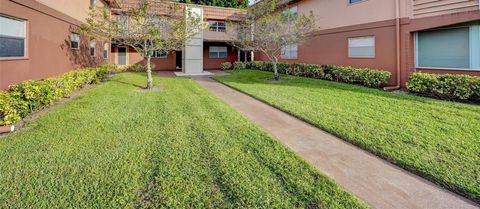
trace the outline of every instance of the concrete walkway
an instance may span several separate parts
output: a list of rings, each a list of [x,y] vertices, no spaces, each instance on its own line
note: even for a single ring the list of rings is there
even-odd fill
[[[323,173],[334,179],[340,186],[356,195],[374,208],[433,208],[437,209],[444,208],[480,208],[476,204],[460,196],[439,187],[427,181],[346,142],[296,118],[244,94],[230,88],[207,77],[194,77],[193,79],[265,130],[296,152]]]

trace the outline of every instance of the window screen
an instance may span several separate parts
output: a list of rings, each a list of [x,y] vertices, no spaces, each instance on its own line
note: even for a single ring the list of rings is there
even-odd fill
[[[70,35],[71,41],[71,48],[74,49],[78,49],[80,44],[80,38],[79,34],[75,33],[71,33],[71,37]]]
[[[282,47],[281,58],[284,59],[296,59],[298,56],[298,45],[296,44],[291,44],[293,45],[289,45]]]
[[[348,56],[351,58],[374,58],[375,56],[375,37],[373,36],[368,36],[364,37],[359,37],[349,38],[348,41]]]
[[[225,32],[226,30],[226,22],[222,21],[209,21],[209,30],[215,32]]]
[[[25,57],[25,45],[26,29],[26,25],[25,21],[12,18],[0,15],[0,57]]]
[[[94,57],[95,55],[96,42],[95,41],[91,41],[90,44],[90,56]]]
[[[109,44],[110,43],[104,43],[103,56],[104,59],[108,59]]]
[[[210,46],[209,49],[209,58],[227,58],[227,47],[220,47]]]
[[[470,68],[470,54],[469,31],[469,27],[463,27],[461,28],[447,29],[428,31],[418,32],[417,49],[417,67],[457,68]]]

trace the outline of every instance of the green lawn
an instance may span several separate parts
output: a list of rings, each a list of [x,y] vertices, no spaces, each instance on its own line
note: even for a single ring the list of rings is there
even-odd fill
[[[162,87],[160,91],[139,92],[137,85],[144,85],[145,76],[141,74],[127,73],[117,75],[110,81],[92,89],[70,102],[29,123],[22,131],[0,138],[0,208],[158,208],[256,208],[260,207],[293,208],[361,208],[366,206],[352,195],[343,191],[331,180],[318,172],[303,160],[190,79],[155,77],[155,84]]]
[[[397,93],[393,93],[351,85],[327,81],[290,76],[286,82],[274,83],[266,79],[272,77],[271,73],[256,71],[233,71],[231,76],[216,77],[217,80],[247,93],[300,118],[403,167],[418,173],[437,183],[463,194],[480,203],[480,106],[443,101]]]

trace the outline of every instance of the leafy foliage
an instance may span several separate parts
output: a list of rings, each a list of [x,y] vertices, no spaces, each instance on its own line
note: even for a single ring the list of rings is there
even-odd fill
[[[445,99],[464,100],[476,101],[480,101],[480,77],[465,75],[439,74],[433,74],[423,73],[418,72],[410,75],[410,78],[407,84],[407,89],[412,92],[422,94],[428,96]]]
[[[190,8],[184,5],[164,0],[140,0],[130,2],[128,1],[121,3],[122,9],[118,14],[112,14],[108,8],[100,8],[96,7],[92,8],[85,23],[81,25],[80,30],[83,34],[87,34],[91,37],[100,37],[110,40],[115,44],[134,48],[146,61],[147,83],[146,87],[149,89],[153,88],[152,75],[151,58],[155,52],[160,51],[168,52],[181,49],[185,44],[189,40],[201,31],[206,25],[202,23],[202,18]]]
[[[179,0],[179,2],[186,3],[190,3],[203,5],[214,6],[222,7],[237,8],[247,8],[249,4],[249,1],[247,0]]]
[[[221,69],[224,70],[229,70],[233,67],[232,66],[231,62],[225,62],[221,63]]]
[[[368,87],[377,88],[381,87],[387,84],[391,74],[390,72],[366,68],[340,67],[340,66],[297,63],[285,63],[279,62],[277,64],[278,72],[282,74],[292,75],[312,78],[330,80],[334,80],[340,82],[363,85]],[[274,62],[256,61],[246,63],[244,69],[260,70],[263,71],[273,72],[274,67]]]
[[[154,77],[155,85],[163,87],[161,91],[138,92],[135,87],[143,83],[145,73],[123,73],[116,75],[109,81],[90,90],[83,95],[31,122],[22,131],[0,138],[0,206],[9,208],[225,208],[367,208],[356,197],[344,191],[329,178],[319,172],[279,142],[261,130],[233,109],[190,79]]]
[[[321,128],[392,162],[398,165],[421,175],[440,185],[464,195],[480,203],[480,127],[480,106],[439,100],[416,96],[383,91],[357,86],[321,80],[290,76],[284,82],[272,83],[265,80],[273,75],[267,72],[253,71],[233,71],[230,75],[222,77],[214,77],[219,81],[249,94]]]
[[[233,40],[231,44],[244,51],[252,51],[261,52],[269,58],[273,65],[274,76],[278,79],[277,63],[281,56],[283,47],[296,44],[299,45],[307,40],[310,33],[316,31],[315,18],[312,12],[310,14],[292,13],[287,5],[278,0],[263,0],[258,2],[255,6],[249,7],[245,15],[240,15],[240,21],[231,21],[230,25],[234,26],[237,30],[227,30],[227,33]]]
[[[22,118],[26,116],[30,113],[37,110],[50,105],[55,102],[64,97],[68,97],[74,90],[82,87],[85,85],[98,83],[106,79],[106,77],[110,70],[115,71],[109,64],[95,68],[88,68],[71,71],[56,77],[43,80],[29,80],[10,86],[8,90],[0,92],[0,125],[7,125],[16,123]]]

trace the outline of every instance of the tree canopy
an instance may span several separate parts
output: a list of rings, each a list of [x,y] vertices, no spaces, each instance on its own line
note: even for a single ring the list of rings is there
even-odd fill
[[[187,3],[205,5],[222,7],[239,8],[247,8],[249,4],[248,0],[177,0],[182,3]]]

